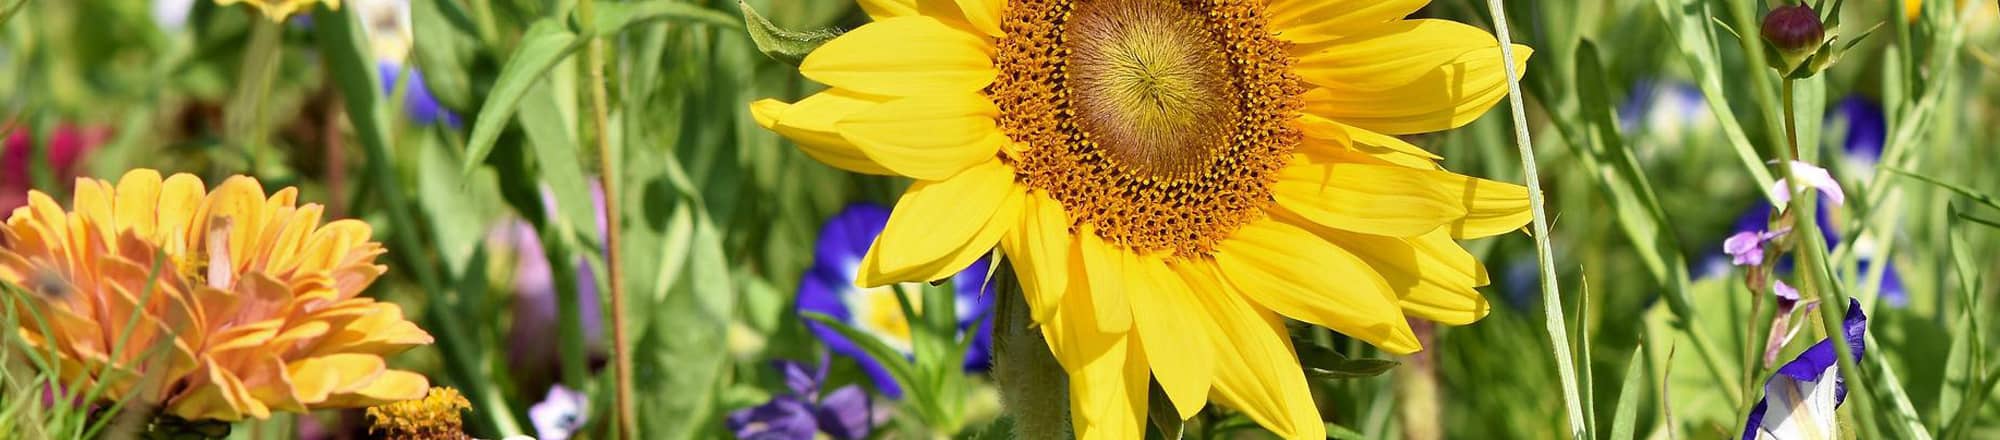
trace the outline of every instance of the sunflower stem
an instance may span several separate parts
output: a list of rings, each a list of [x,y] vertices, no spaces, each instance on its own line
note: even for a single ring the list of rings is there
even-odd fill
[[[1054,359],[1043,335],[1033,327],[1029,307],[1025,302],[1024,293],[1010,265],[996,260],[997,270],[992,279],[997,302],[992,328],[993,354],[992,371],[1008,415],[1013,418],[1015,439],[1069,438],[1067,383],[1066,373]]]
[[[633,401],[632,356],[626,318],[626,293],[622,276],[621,239],[621,194],[617,191],[622,179],[615,159],[616,155],[609,137],[607,91],[604,62],[604,38],[596,32],[596,19],[593,0],[578,0],[577,7],[582,35],[592,36],[585,55],[585,67],[588,71],[590,95],[591,117],[597,146],[607,222],[604,240],[610,306],[608,310],[612,339],[614,385],[614,401],[618,438],[629,439],[638,437]]]
[[[1544,198],[1542,192],[1520,86],[1503,0],[1488,0],[1507,78],[1511,114],[1533,214],[1532,229],[1539,264],[1545,320],[1563,389],[1571,439],[1594,438],[1589,432],[1574,361],[1571,353],[1567,327],[1557,280]]]

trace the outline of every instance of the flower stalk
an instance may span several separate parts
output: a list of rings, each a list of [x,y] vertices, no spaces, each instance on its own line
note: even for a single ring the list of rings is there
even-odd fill
[[[610,141],[608,122],[607,81],[604,72],[604,39],[597,33],[594,0],[580,0],[577,5],[582,35],[592,36],[584,55],[590,93],[591,120],[594,130],[605,202],[606,228],[604,238],[610,306],[607,310],[612,338],[614,385],[614,407],[618,438],[634,438],[638,435],[633,400],[632,359],[629,334],[625,317],[626,303],[621,251],[622,197],[618,190],[622,177],[615,159],[617,152]]]

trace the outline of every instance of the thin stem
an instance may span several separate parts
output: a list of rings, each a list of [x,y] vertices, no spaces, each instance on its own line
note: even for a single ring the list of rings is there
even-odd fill
[[[607,91],[604,62],[604,41],[602,36],[594,36],[589,43],[585,61],[589,77],[591,115],[597,146],[607,222],[604,240],[610,306],[608,310],[611,325],[615,391],[614,398],[619,438],[637,438],[638,433],[633,398],[632,358],[629,334],[626,321],[626,294],[622,276],[621,213],[622,197],[618,189],[622,179],[615,159],[616,155],[609,137]],[[582,28],[580,35],[597,35],[593,0],[579,0],[577,6]]]
[[[1793,217],[1798,239],[1800,265],[1798,271],[1804,288],[1821,299],[1822,324],[1827,338],[1835,343],[1839,374],[1843,374],[1845,384],[1852,389],[1859,407],[1856,418],[1860,423],[1863,437],[1872,437],[1877,431],[1871,411],[1872,402],[1853,355],[1854,351],[1845,335],[1844,325],[1848,302],[1844,294],[1827,279],[1827,249],[1817,222],[1817,195],[1798,195],[1803,184],[1790,171],[1790,161],[1803,160],[1796,134],[1796,114],[1794,100],[1795,79],[1781,79],[1782,118],[1790,154],[1781,166],[1788,178],[1786,191],[1793,194],[1793,204],[1787,208]]]
[[[1507,76],[1508,95],[1518,150],[1520,154],[1533,215],[1532,228],[1540,270],[1545,323],[1550,337],[1567,408],[1570,439],[1589,438],[1576,370],[1570,347],[1557,279],[1544,198],[1542,192],[1520,86],[1503,0],[1488,0]]]

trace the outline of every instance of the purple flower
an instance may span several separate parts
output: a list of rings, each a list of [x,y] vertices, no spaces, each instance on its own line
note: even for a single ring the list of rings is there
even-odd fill
[[[819,391],[827,373],[827,362],[823,359],[818,368],[810,370],[800,363],[780,360],[772,363],[783,373],[789,392],[775,396],[765,404],[737,411],[727,417],[726,424],[738,438],[749,440],[812,440],[822,433],[836,440],[849,440],[867,438],[874,425],[877,416],[866,392],[854,385],[845,386],[821,396]]]
[[[589,413],[588,395],[557,384],[549,390],[544,400],[531,406],[527,412],[540,440],[563,440],[569,438],[586,424]]]
[[[797,312],[814,312],[828,315],[875,337],[882,343],[906,356],[913,356],[910,323],[904,318],[895,287],[859,288],[854,285],[861,261],[888,221],[890,210],[876,205],[863,203],[848,206],[824,225],[817,244],[814,263],[803,276],[798,293]],[[967,352],[963,367],[968,371],[984,371],[989,363],[990,332],[984,330],[992,305],[992,291],[984,282],[989,263],[982,258],[953,277],[952,284],[957,294],[955,315],[958,328],[963,332],[971,332],[972,345]],[[884,367],[840,333],[816,322],[807,321],[808,328],[835,353],[854,359],[870,377],[879,392],[893,399],[901,397],[901,388]]]
[[[412,66],[408,73],[409,84],[404,91],[404,112],[413,121],[421,125],[428,125],[442,122],[446,126],[455,128],[460,125],[459,117],[436,100],[427,87],[420,70]],[[378,71],[383,80],[384,94],[393,94],[403,69],[394,62],[383,61],[378,63]]]
[[[1762,266],[1765,254],[1763,244],[1782,234],[1762,231],[1740,231],[1724,241],[1724,252],[1731,256],[1733,265],[1740,266]]]
[[[1843,379],[1838,370],[1837,349],[1831,339],[1820,341],[1781,367],[1764,385],[1765,394],[1751,410],[1743,440],[1819,438],[1840,438],[1834,410],[1845,401],[1846,390]],[[1842,330],[1856,362],[1864,356],[1866,318],[1860,309],[1858,301],[1851,298]]]

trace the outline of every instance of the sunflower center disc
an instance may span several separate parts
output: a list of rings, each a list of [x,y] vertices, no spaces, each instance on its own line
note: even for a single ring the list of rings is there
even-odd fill
[[[1262,216],[1272,201],[1269,185],[1287,161],[1300,136],[1290,124],[1297,114],[1304,89],[1290,71],[1292,61],[1285,44],[1265,30],[1262,0],[1012,0],[1002,22],[995,60],[1000,75],[986,91],[1000,109],[999,128],[1027,149],[1003,151],[1001,158],[1014,166],[1020,182],[1060,202],[1071,219],[1072,233],[1088,231],[1130,251],[1203,257],[1239,227]]]
[[[1078,4],[1063,32],[1071,51],[1067,64],[1079,128],[1102,148],[1108,159],[1144,175],[1164,178],[1185,177],[1199,173],[1227,141],[1228,121],[1235,120],[1236,97],[1223,47],[1207,31],[1203,17],[1165,0],[1099,0]]]

